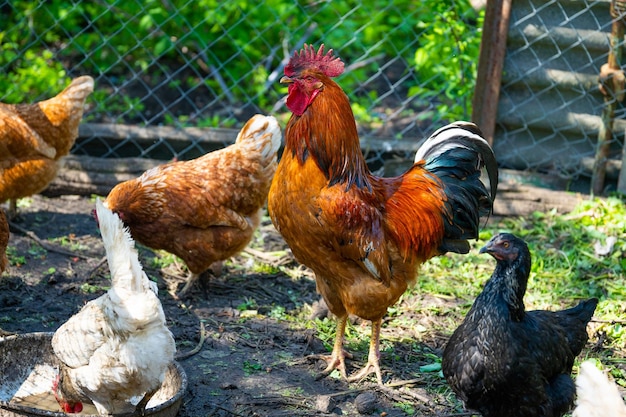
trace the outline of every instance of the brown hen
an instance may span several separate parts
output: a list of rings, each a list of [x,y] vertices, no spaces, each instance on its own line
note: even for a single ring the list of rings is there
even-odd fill
[[[85,99],[94,89],[94,79],[89,76],[82,76],[73,80],[70,85],[55,97],[32,104],[10,104],[0,103],[0,203],[10,199],[9,219],[16,215],[16,200],[43,191],[57,174],[60,159],[68,154],[78,135],[78,127],[83,115]]]
[[[227,147],[207,154],[194,160],[173,162],[150,169],[138,178],[118,184],[108,195],[104,204],[118,215],[129,228],[134,239],[153,249],[163,249],[181,258],[186,264],[190,272],[186,284],[178,295],[185,295],[200,275],[214,263],[225,260],[246,248],[260,222],[263,208],[277,163],[277,152],[281,143],[281,133],[276,118],[269,116],[257,115],[250,119],[239,133],[235,143]]]
[[[0,208],[0,275],[7,268],[8,260],[6,254],[6,250],[8,245],[10,234],[8,223],[5,215],[3,210]]]

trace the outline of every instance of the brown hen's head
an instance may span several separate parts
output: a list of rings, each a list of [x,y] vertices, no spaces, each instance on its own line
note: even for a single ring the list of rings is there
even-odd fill
[[[295,114],[299,116],[303,114],[306,109],[323,88],[324,84],[324,77],[333,78],[344,72],[344,63],[337,57],[333,56],[333,50],[331,49],[324,53],[324,44],[316,52],[314,46],[305,44],[303,48],[300,52],[296,51],[284,69],[285,76],[281,78],[280,83],[289,84],[287,100],[287,107]]]
[[[52,390],[55,398],[59,405],[61,409],[64,413],[80,413],[83,409],[83,404],[79,401],[75,401],[67,400],[63,394],[61,379],[60,373],[58,374],[53,383]]]

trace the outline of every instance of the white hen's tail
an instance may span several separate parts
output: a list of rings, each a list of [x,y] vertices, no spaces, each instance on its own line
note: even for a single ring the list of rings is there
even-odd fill
[[[107,259],[111,274],[112,286],[115,290],[134,292],[142,292],[150,289],[156,294],[158,291],[156,284],[148,279],[139,261],[135,243],[131,236],[129,231],[125,226],[117,214],[105,207],[100,199],[96,200],[96,209],[97,217],[106,253]]]
[[[607,376],[594,365],[592,361],[586,361],[581,364],[579,374],[576,380],[576,390],[577,394],[576,407],[571,417],[626,417],[626,406],[616,384],[610,381]]]

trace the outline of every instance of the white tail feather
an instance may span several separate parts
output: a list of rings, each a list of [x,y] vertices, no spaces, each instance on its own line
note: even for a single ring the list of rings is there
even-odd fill
[[[610,381],[606,375],[596,367],[592,361],[586,361],[581,364],[579,374],[576,380],[577,394],[576,407],[572,415],[574,417],[626,417],[626,406],[616,384]]]
[[[118,290],[123,290],[133,292],[142,292],[148,289],[152,290],[157,295],[158,289],[156,283],[149,280],[142,267],[138,257],[138,253],[135,247],[135,243],[131,236],[129,231],[124,225],[118,215],[105,207],[100,199],[96,199],[96,212],[110,270],[112,279],[112,287]]]
[[[490,148],[488,142],[481,136],[477,133],[471,131],[467,127],[476,128],[472,123],[458,121],[447,125],[434,132],[420,147],[417,151],[414,160],[416,162],[438,155],[442,154],[451,149],[462,145],[458,142],[447,142],[456,137],[462,138],[467,141],[472,141],[482,148]]]

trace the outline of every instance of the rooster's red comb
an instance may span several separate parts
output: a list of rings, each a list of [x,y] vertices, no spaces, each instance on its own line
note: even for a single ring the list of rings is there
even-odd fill
[[[301,51],[296,51],[284,69],[285,76],[291,77],[297,72],[305,68],[317,69],[325,75],[332,78],[342,74],[344,70],[344,63],[337,57],[333,56],[333,50],[329,49],[327,53],[324,53],[324,44],[322,44],[316,52],[313,45],[305,44]]]

